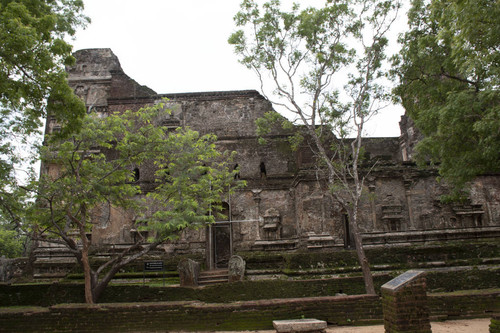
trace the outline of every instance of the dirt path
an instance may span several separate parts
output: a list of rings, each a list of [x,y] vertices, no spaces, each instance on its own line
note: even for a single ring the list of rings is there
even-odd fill
[[[483,318],[479,319],[463,320],[458,320],[439,322],[432,322],[431,325],[432,333],[488,333],[489,331],[490,318]],[[325,331],[328,333],[385,333],[383,325],[377,325],[375,326],[345,327],[330,327]],[[250,331],[218,332],[221,333],[274,333],[277,331],[271,330],[264,330],[262,331]]]
[[[431,322],[431,328],[433,333],[488,333],[489,331],[490,318],[481,318],[483,319],[463,320],[458,320],[439,322]],[[385,333],[383,325],[378,325],[376,326],[354,327],[333,327],[327,329],[327,333]]]

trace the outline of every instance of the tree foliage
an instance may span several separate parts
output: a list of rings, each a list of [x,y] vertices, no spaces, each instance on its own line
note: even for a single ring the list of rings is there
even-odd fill
[[[460,190],[475,176],[483,173],[500,171],[500,75],[500,51],[499,47],[500,33],[500,4],[495,0],[446,1],[440,0],[414,0],[408,16],[409,31],[402,36],[400,41],[403,47],[400,56],[395,58],[395,72],[399,77],[400,81],[395,93],[400,99],[407,112],[425,137],[416,148],[420,162],[430,161],[438,164],[440,174]]]
[[[217,151],[214,142],[216,138],[210,135],[202,136],[187,128],[179,128],[172,134],[160,123],[169,113],[162,102],[154,106],[104,117],[94,113],[87,115],[84,119],[82,129],[67,139],[53,138],[50,144],[44,147],[42,154],[43,162],[49,167],[48,172],[42,175],[38,186],[37,203],[33,208],[31,217],[39,237],[44,240],[63,244],[74,254],[85,272],[86,302],[95,302],[116,272],[131,261],[147,253],[163,242],[177,237],[181,231],[187,228],[200,228],[213,221],[215,216],[207,214],[211,208],[219,206],[222,193],[230,191],[229,185],[234,181],[233,171],[227,167],[231,157]],[[134,218],[136,225],[141,231],[149,231],[150,238],[138,237],[134,244],[115,257],[96,268],[90,266],[89,259],[92,241],[87,235],[97,223],[96,216],[106,208]],[[142,193],[135,169],[147,164],[156,170],[156,181],[148,185],[148,193]]]
[[[0,257],[4,256],[8,258],[13,258],[21,256],[23,253],[23,249],[24,237],[19,234],[16,230],[12,230],[8,225],[0,224]]]
[[[83,0],[54,0],[50,1],[32,0],[0,0],[0,7],[0,214],[6,219],[18,223],[20,217],[15,213],[25,192],[18,186],[16,167],[31,157],[25,151],[20,153],[16,146],[27,142],[41,127],[42,117],[46,117],[49,112],[63,127],[62,134],[67,134],[77,128],[85,111],[84,105],[73,93],[67,83],[64,66],[73,62],[72,47],[63,39],[74,34],[77,27],[85,25],[89,20],[82,15]]]
[[[253,0],[244,0],[241,4],[241,9],[234,18],[236,25],[243,28],[231,35],[229,40],[240,57],[240,62],[256,73],[261,82],[261,89],[274,105],[284,108],[293,114],[297,123],[301,124],[311,147],[326,171],[330,192],[348,213],[368,293],[374,293],[373,283],[367,260],[363,250],[358,229],[358,207],[364,186],[364,177],[360,176],[358,165],[362,152],[362,136],[365,122],[383,106],[388,94],[380,80],[384,75],[385,48],[388,42],[386,34],[395,17],[394,13],[399,6],[399,1],[353,0],[327,1],[324,7],[300,10],[297,4],[289,11],[282,11],[278,0],[272,0],[259,7]],[[290,122],[284,121],[279,117],[269,114],[259,121],[260,133],[266,135],[272,128],[268,121],[279,121],[286,127],[290,127]],[[293,145],[300,145],[301,135],[291,137]],[[333,133],[337,138],[332,142]]]
[[[64,69],[64,65],[71,64],[75,61],[71,54],[73,48],[63,39],[69,35],[74,35],[76,27],[83,25],[88,21],[80,13],[83,8],[83,2],[79,0],[28,1],[2,0],[0,4],[0,38],[2,45],[0,56],[1,61],[0,74],[0,101],[3,119],[8,118],[8,124],[14,131],[28,134],[40,125],[40,117],[46,115],[49,94],[53,96],[51,115],[56,117],[59,122],[72,122],[82,114],[81,104],[68,86]]]

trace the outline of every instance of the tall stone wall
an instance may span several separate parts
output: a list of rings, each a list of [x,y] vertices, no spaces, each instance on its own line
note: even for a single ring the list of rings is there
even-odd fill
[[[276,127],[266,145],[260,145],[257,140],[255,120],[272,110],[272,105],[256,91],[242,91],[160,94],[136,82],[124,73],[117,58],[110,49],[91,49],[75,52],[76,64],[68,70],[70,84],[90,109],[104,114],[136,110],[168,98],[166,106],[172,110],[172,115],[156,122],[173,128],[187,126],[203,134],[212,133],[218,135],[218,149],[238,152],[234,165],[239,169],[239,177],[247,182],[247,188],[238,191],[231,198],[223,197],[231,216],[226,217],[231,223],[231,246],[233,251],[266,250],[324,249],[334,247],[348,247],[352,245],[346,212],[333,199],[328,190],[324,173],[315,163],[314,154],[306,143],[296,151],[292,151],[286,140],[289,132]],[[426,239],[426,233],[462,230],[461,235],[500,236],[500,178],[497,174],[478,177],[473,183],[469,202],[459,205],[443,204],[438,198],[447,191],[445,184],[436,182],[436,169],[420,170],[411,161],[413,145],[420,137],[410,120],[404,117],[401,122],[402,138],[369,138],[365,140],[366,161],[362,173],[371,168],[365,187],[360,210],[360,229],[368,243],[408,242]],[[131,244],[137,236],[137,227],[133,224],[136,216],[104,205],[95,215],[96,224],[92,233],[93,243],[99,245]],[[164,245],[167,254],[204,253],[210,251],[208,243],[212,236],[209,229],[185,231],[178,242]],[[155,187],[154,165],[146,163],[138,169],[139,182],[144,194]],[[49,118],[46,132],[57,130],[57,124]],[[42,172],[49,173],[57,171],[57,166],[43,165]]]

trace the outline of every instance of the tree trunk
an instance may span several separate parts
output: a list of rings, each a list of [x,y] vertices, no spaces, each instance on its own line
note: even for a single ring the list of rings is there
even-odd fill
[[[97,303],[98,300],[109,283],[113,278],[119,270],[131,262],[137,259],[146,254],[150,251],[154,249],[162,242],[157,241],[150,244],[145,247],[140,251],[127,257],[124,256],[132,250],[137,249],[140,245],[140,243],[137,243],[123,252],[122,251],[121,258],[112,264],[108,272],[104,274],[103,278],[99,281],[99,273],[103,267],[102,265],[97,271],[91,271],[92,277],[92,291],[93,301]]]
[[[83,225],[79,225],[79,229],[80,237],[82,242],[81,259],[81,264],[84,272],[85,294],[85,302],[89,304],[93,304],[94,300],[92,290],[92,274],[90,265],[89,260],[89,254],[90,242],[87,238],[85,230]]]
[[[351,214],[350,223],[355,243],[356,251],[358,258],[358,260],[361,266],[365,288],[367,294],[376,294],[373,281],[373,278],[367,257],[366,257],[362,242],[362,240],[357,223],[357,210],[354,210]]]
[[[96,272],[93,285],[92,294],[93,298],[96,303],[107,286],[114,276],[125,264],[119,263],[114,265],[113,265],[110,270],[99,282],[98,278],[99,279]]]
[[[92,290],[92,281],[91,270],[89,262],[88,251],[88,247],[86,248],[84,244],[84,248],[82,250],[82,264],[84,272],[85,290],[85,302],[89,304],[93,304],[94,300]]]

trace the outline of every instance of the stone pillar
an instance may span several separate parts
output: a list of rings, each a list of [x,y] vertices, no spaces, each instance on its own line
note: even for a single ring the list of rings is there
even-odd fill
[[[185,258],[179,262],[178,266],[178,270],[180,278],[180,287],[191,286],[198,286],[198,278],[200,270],[200,264],[195,261],[191,259]]]
[[[418,333],[431,333],[431,329],[429,317],[429,312],[427,304],[425,272],[422,271],[410,270],[381,286],[382,296],[382,302],[384,318],[385,333],[407,332]]]
[[[244,277],[245,269],[246,264],[242,257],[235,255],[234,255],[229,259],[228,266],[228,281],[231,282],[242,281]]]
[[[408,179],[405,179],[404,181],[405,195],[408,208],[409,224],[408,229],[411,230],[416,230],[416,228],[414,220],[412,202],[412,190],[411,192],[412,181]]]

